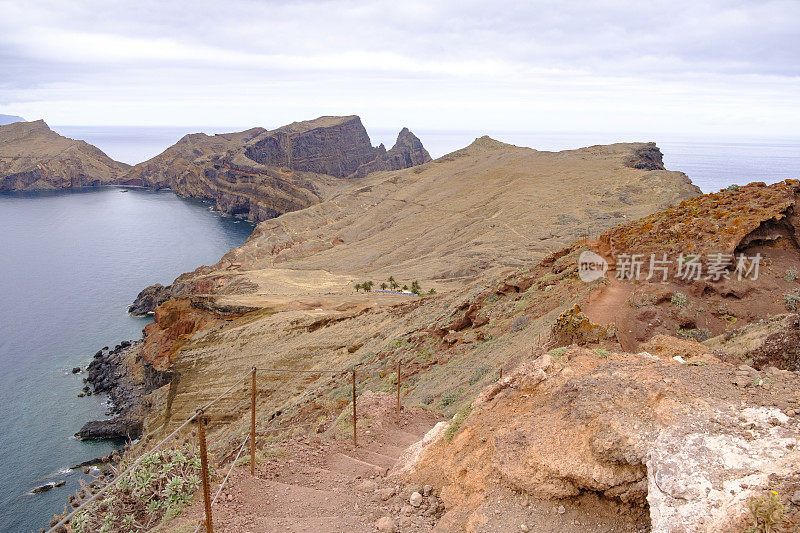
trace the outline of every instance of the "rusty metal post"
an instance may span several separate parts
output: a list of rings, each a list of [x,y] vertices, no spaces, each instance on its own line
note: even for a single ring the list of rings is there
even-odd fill
[[[256,415],[256,367],[253,367],[252,371],[251,394],[251,417],[250,440],[250,468],[251,476],[255,476],[255,460],[256,452],[255,437]]]
[[[396,413],[397,423],[400,424],[401,418],[401,404],[400,400],[401,384],[401,362],[402,361],[398,360],[397,365],[397,390],[396,409]]]
[[[354,367],[352,370],[352,392],[353,414],[353,441],[354,447],[357,447],[357,438],[356,434],[357,430],[357,421],[356,398],[356,371]]]
[[[202,410],[199,410],[198,425],[198,432],[201,460],[202,480],[204,499],[206,533],[213,533],[213,523],[211,505],[211,492],[209,470],[208,466],[207,451],[205,428],[206,419]]]

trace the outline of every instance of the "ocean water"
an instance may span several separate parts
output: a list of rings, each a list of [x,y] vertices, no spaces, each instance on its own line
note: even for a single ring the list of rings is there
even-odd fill
[[[137,337],[148,320],[127,316],[125,308],[142,288],[155,282],[168,283],[181,273],[214,262],[229,249],[242,243],[252,230],[251,224],[212,213],[206,205],[162,192],[110,189],[64,193],[0,195],[0,303],[0,421],[0,479],[6,480],[0,492],[0,531],[30,531],[45,526],[53,512],[61,512],[68,496],[77,486],[78,474],[63,469],[111,451],[118,443],[76,441],[72,436],[86,420],[103,416],[105,397],[77,398],[83,375],[69,372],[73,366],[85,367],[97,349]],[[705,193],[752,181],[773,182],[800,175],[800,139],[725,139],[681,138],[674,135],[481,131],[414,130],[434,158],[463,147],[484,134],[508,143],[544,150],[570,149],[596,144],[631,141],[655,141],[660,146],[668,169],[684,171]],[[210,134],[246,128],[124,127],[52,126],[58,133],[94,144],[116,159],[133,165],[157,155],[187,133],[202,131]],[[369,129],[374,144],[393,145],[398,130]],[[64,479],[68,485],[37,495],[27,494],[35,486]]]
[[[140,336],[149,319],[130,317],[125,310],[142,288],[155,282],[167,283],[202,264],[213,264],[228,250],[243,243],[253,229],[251,223],[221,216],[202,203],[178,198],[171,193],[111,188],[73,192],[0,195],[0,365],[0,480],[0,532],[28,532],[46,526],[53,513],[62,511],[68,495],[77,488],[80,472],[63,471],[70,466],[109,452],[120,443],[80,441],[72,437],[85,421],[104,417],[104,396],[78,397],[85,374],[72,375],[72,367],[86,367],[97,349]],[[39,484],[67,480],[67,485],[34,496],[28,492]]]

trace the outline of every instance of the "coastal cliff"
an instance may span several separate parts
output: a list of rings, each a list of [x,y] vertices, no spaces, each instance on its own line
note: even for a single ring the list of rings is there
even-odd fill
[[[0,191],[65,189],[106,185],[113,184],[122,173],[128,170],[130,166],[113,160],[97,148],[83,141],[66,138],[51,130],[43,120],[31,122],[17,122],[0,126]]]
[[[120,184],[160,189],[167,188],[182,196],[212,201],[220,211],[255,221],[265,220],[320,203],[329,191],[336,188],[338,179],[362,177],[372,172],[406,168],[427,162],[431,158],[416,136],[404,127],[394,147],[387,151],[383,145],[374,148],[358,116],[326,117],[294,123],[272,130],[256,128],[240,132],[210,136],[201,133],[188,135],[161,154],[136,166],[120,179]]]

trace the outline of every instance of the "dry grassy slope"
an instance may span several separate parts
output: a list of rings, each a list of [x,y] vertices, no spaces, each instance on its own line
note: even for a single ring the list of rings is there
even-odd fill
[[[213,293],[218,304],[251,306],[261,310],[220,319],[209,326],[206,311],[190,311],[160,332],[159,314],[146,337],[159,366],[171,364],[181,377],[169,391],[163,389],[155,400],[151,430],[173,425],[253,365],[325,368],[364,363],[364,387],[388,388],[390,382],[376,377],[399,357],[410,361],[409,373],[415,377],[407,400],[451,413],[495,373],[501,364],[526,356],[564,306],[578,300],[589,288],[574,277],[578,248],[557,262],[555,257],[529,272],[513,268],[531,263],[583,232],[580,224],[590,221],[594,232],[698,192],[682,173],[633,169],[625,165],[644,145],[616,145],[553,153],[515,147],[482,138],[469,147],[418,168],[371,175],[319,205],[261,223],[246,245],[227,254],[219,263],[179,278],[198,293]],[[352,281],[369,277],[379,282],[390,275],[402,280],[421,279],[424,288],[434,285],[442,294],[421,299],[390,295],[353,293]],[[293,400],[303,381],[284,377],[264,402],[264,410]],[[229,406],[234,418],[242,414],[243,404]],[[333,402],[335,389],[323,389],[326,399]],[[330,408],[330,404],[314,402],[314,409]],[[566,281],[553,289],[546,288],[563,277]],[[499,275],[504,269],[516,272],[508,278]],[[447,336],[448,329],[462,330]]]
[[[377,173],[350,185],[320,204],[261,223],[247,243],[224,257],[219,266],[233,265],[245,272],[268,268],[317,269],[339,274],[366,276],[380,280],[392,275],[401,279],[446,280],[484,276],[489,279],[503,269],[519,267],[560,248],[587,233],[596,235],[626,220],[635,219],[700,192],[681,172],[637,170],[624,164],[643,144],[620,144],[553,153],[520,148],[481,137],[468,147],[416,168],[393,172]]]
[[[113,160],[97,148],[85,142],[64,137],[51,130],[42,120],[31,122],[21,122],[0,126],[0,190],[17,190],[50,189],[104,185],[112,183],[130,166]]]

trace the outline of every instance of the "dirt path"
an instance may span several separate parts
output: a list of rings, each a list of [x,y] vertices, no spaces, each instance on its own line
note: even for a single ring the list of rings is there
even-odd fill
[[[287,531],[292,532],[374,532],[378,520],[391,521],[396,531],[420,532],[430,531],[444,510],[432,490],[419,507],[409,505],[409,498],[414,491],[426,492],[423,487],[399,486],[386,477],[388,472],[408,446],[419,440],[438,421],[430,412],[412,409],[404,412],[399,426],[395,421],[370,419],[363,429],[359,423],[359,447],[353,448],[352,441],[343,436],[307,433],[278,441],[259,450],[261,459],[257,461],[255,477],[250,476],[248,465],[236,466],[222,494],[213,508],[214,531],[231,533]],[[163,531],[191,532],[203,515],[202,501],[200,497]]]
[[[590,246],[608,261],[609,267],[606,276],[607,284],[590,295],[582,310],[593,323],[604,325],[612,323],[616,324],[617,336],[621,346],[625,350],[632,351],[636,349],[637,343],[627,325],[627,301],[633,292],[633,283],[617,279],[616,265],[609,245],[600,241],[590,241]]]

